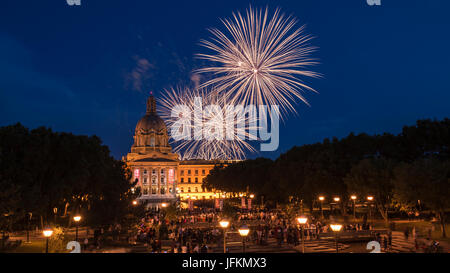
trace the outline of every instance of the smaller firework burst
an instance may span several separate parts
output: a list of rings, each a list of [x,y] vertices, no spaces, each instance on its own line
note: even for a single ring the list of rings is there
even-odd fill
[[[217,92],[204,89],[194,89],[177,87],[164,90],[160,102],[159,114],[167,123],[169,129],[169,133],[172,137],[171,142],[174,146],[174,151],[178,153],[182,160],[193,159],[218,160],[244,159],[247,152],[254,152],[256,151],[247,140],[257,140],[257,125],[256,116],[243,114],[233,115],[232,123],[227,117],[226,109],[230,106],[226,104],[226,99]],[[188,122],[184,122],[182,126],[176,127],[177,121],[183,118],[187,118]],[[174,133],[179,133],[186,137],[181,139],[177,139],[173,137]],[[236,129],[235,124],[245,124],[244,128],[240,127]],[[196,117],[194,113],[199,113],[200,108],[201,117]]]

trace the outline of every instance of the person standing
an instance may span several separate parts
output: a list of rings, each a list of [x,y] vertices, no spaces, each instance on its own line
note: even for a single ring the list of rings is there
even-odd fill
[[[88,239],[87,236],[84,240],[83,246],[83,250],[86,251],[88,247]]]
[[[404,234],[405,240],[408,241],[409,237],[409,230],[407,229],[405,229]]]

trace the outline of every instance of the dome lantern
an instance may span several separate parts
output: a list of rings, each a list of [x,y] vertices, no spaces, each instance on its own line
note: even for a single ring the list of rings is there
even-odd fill
[[[147,107],[146,114],[156,114],[156,101],[152,93],[153,92],[150,92],[150,96],[147,100]]]
[[[135,129],[134,143],[132,147],[132,151],[140,153],[144,153],[150,150],[171,150],[168,140],[169,139],[166,126],[163,120],[158,115],[156,111],[156,99],[150,91],[150,97],[147,99],[146,108],[147,106],[146,113],[138,122]]]

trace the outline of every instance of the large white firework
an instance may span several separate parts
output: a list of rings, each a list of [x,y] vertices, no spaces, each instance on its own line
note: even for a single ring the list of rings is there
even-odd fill
[[[242,137],[242,131],[238,131],[233,125],[233,136],[231,140],[224,138],[219,139],[213,138],[209,139],[205,137],[198,139],[193,138],[186,140],[175,140],[172,135],[171,142],[174,147],[174,151],[179,154],[182,160],[194,159],[215,160],[229,160],[244,159],[247,152],[255,152],[255,150],[248,141],[250,139],[256,140],[257,123],[255,118],[248,115],[242,116],[235,116],[235,123],[244,122],[247,130],[243,133],[245,137]],[[218,114],[213,112],[208,115],[203,115],[201,122],[199,123],[194,122],[193,114],[197,106],[196,99],[201,98],[203,106],[212,105],[218,105],[223,112],[227,106],[226,101],[216,92],[203,89],[178,88],[173,88],[165,89],[160,99],[160,103],[159,114],[167,123],[170,132],[172,127],[182,116],[173,116],[173,109],[180,106],[187,106],[188,111],[181,115],[190,115],[192,121],[182,130],[188,130],[192,132],[199,130],[205,135],[207,129],[205,124],[209,124],[216,128],[226,128],[224,117],[224,112]]]
[[[214,65],[198,69],[196,73],[212,73],[212,78],[201,85],[201,87],[212,86],[226,97],[228,101],[236,104],[273,105],[279,105],[281,112],[296,112],[293,103],[298,99],[308,104],[301,92],[305,90],[315,91],[303,82],[299,77],[319,77],[318,73],[309,70],[306,68],[318,63],[309,56],[316,49],[308,44],[312,37],[304,34],[304,26],[294,29],[297,21],[290,16],[281,15],[279,9],[275,10],[273,16],[269,19],[268,9],[254,9],[250,7],[246,12],[246,17],[240,13],[233,13],[233,18],[222,20],[226,28],[227,34],[215,28],[209,31],[214,35],[210,40],[202,40],[200,44],[214,52],[210,54],[196,54],[199,58],[212,61]]]

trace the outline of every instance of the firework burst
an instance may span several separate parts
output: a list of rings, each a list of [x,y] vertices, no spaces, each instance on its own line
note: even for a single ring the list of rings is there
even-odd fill
[[[293,103],[298,99],[308,104],[301,92],[305,90],[315,91],[303,82],[299,77],[319,77],[318,73],[305,69],[310,66],[317,64],[309,55],[316,49],[308,45],[312,37],[304,34],[304,26],[294,30],[296,20],[289,16],[285,16],[277,9],[270,20],[268,10],[255,10],[250,7],[247,11],[245,16],[240,13],[233,13],[233,18],[222,20],[227,30],[227,34],[217,29],[209,30],[213,35],[212,41],[202,40],[200,44],[212,51],[212,54],[196,54],[199,58],[211,61],[218,65],[198,69],[196,73],[212,73],[213,77],[200,86],[203,87],[212,86],[230,102],[235,104],[274,105],[279,105],[281,112],[296,112]]]
[[[191,132],[198,130],[202,132],[203,137],[199,139],[191,138],[192,139],[175,140],[172,136],[171,143],[174,147],[174,151],[179,154],[182,160],[193,159],[218,160],[244,159],[246,152],[255,152],[255,149],[246,141],[249,139],[257,140],[256,133],[256,117],[252,118],[247,115],[234,117],[236,123],[243,122],[246,124],[248,131],[243,132],[244,136],[242,139],[242,131],[239,132],[233,125],[232,139],[223,138],[211,138],[205,137],[209,130],[214,130],[214,128],[224,128],[221,133],[224,137],[226,125],[223,109],[226,109],[226,100],[219,96],[217,92],[207,92],[206,89],[198,89],[192,90],[188,88],[173,88],[165,89],[160,100],[159,114],[167,123],[169,130],[184,115],[189,115],[189,120],[194,120],[185,125],[181,130],[187,130]],[[202,116],[201,122],[196,123],[193,114],[197,107],[196,99],[201,98],[203,106],[212,105],[216,105],[222,110],[219,112],[214,112]],[[178,116],[173,116],[173,109],[180,106],[187,107],[185,111],[181,112]]]

